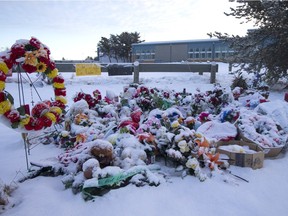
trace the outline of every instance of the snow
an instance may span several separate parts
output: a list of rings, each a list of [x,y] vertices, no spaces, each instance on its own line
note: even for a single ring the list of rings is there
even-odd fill
[[[219,141],[222,140],[228,140],[232,138],[235,138],[237,134],[237,129],[234,124],[232,124],[228,122],[220,123],[222,122],[211,121],[209,121],[202,124],[202,125],[198,127],[197,132],[202,133],[207,139]]]
[[[259,113],[267,115],[270,117],[280,125],[285,132],[288,132],[288,121],[287,123],[288,115],[288,103],[282,100],[274,100],[273,102],[269,102],[265,103],[259,105],[255,110],[256,111]]]
[[[145,216],[163,215],[167,216],[178,215],[224,215],[256,215],[275,215],[284,216],[288,214],[288,210],[285,204],[288,192],[288,159],[283,153],[276,159],[265,159],[263,168],[255,170],[247,168],[232,166],[228,169],[233,173],[249,181],[248,183],[228,173],[216,170],[204,182],[200,182],[198,178],[189,175],[182,178],[182,171],[170,165],[161,166],[161,172],[165,174],[165,180],[158,177],[152,170],[148,172],[147,176],[156,183],[160,183],[158,187],[152,186],[137,187],[131,184],[111,191],[105,195],[97,197],[92,201],[84,201],[80,193],[74,195],[70,189],[65,189],[63,182],[63,176],[51,177],[37,177],[20,183],[16,181],[27,174],[23,140],[20,133],[0,123],[1,134],[0,155],[1,177],[0,185],[6,184],[17,187],[9,198],[10,205],[6,206],[9,210],[3,211],[2,216],[40,216],[59,215],[63,216],[94,215]],[[78,113],[79,109],[87,109],[87,105],[81,101],[79,107],[72,99],[76,92],[82,91],[91,94],[96,88],[103,94],[108,91],[109,96],[119,95],[133,80],[133,76],[123,76],[109,77],[105,72],[101,76],[77,77],[71,73],[64,73],[68,104],[72,111]],[[199,75],[195,73],[144,73],[140,73],[140,82],[146,86],[178,91],[196,92],[196,90],[206,91],[214,87],[210,83],[210,74]],[[40,143],[32,148],[28,160],[46,164],[54,164],[57,156],[63,154],[63,149],[54,145],[44,145]],[[138,162],[144,156],[143,149],[138,148],[139,143],[131,137],[129,141],[121,144],[125,150],[121,152],[133,163],[142,165]],[[216,76],[221,85],[229,89],[233,76],[228,73],[228,65],[220,63],[219,71]],[[14,96],[17,108],[17,91],[16,75],[12,77],[8,77],[6,83],[6,90]],[[97,168],[97,162],[89,161],[84,167],[94,166],[101,175],[120,173],[121,169],[109,168],[103,169]],[[53,94],[53,88],[45,84],[42,88],[37,88],[43,100],[50,99]],[[285,91],[270,92],[269,99],[272,103],[277,100],[283,101]],[[279,114],[276,115],[272,112],[281,106],[274,103],[270,110],[266,109],[267,113],[278,120],[284,116]],[[28,104],[31,100],[30,87],[27,82],[23,87],[27,93],[25,99]],[[98,184],[97,177],[85,182],[88,186]],[[129,157],[130,151],[137,151],[138,156],[131,161]],[[119,134],[113,135],[109,134],[113,142],[119,142]],[[136,174],[133,179],[136,181],[142,178],[141,174]],[[163,134],[163,128],[156,128],[158,134]],[[188,166],[197,166],[194,161],[190,161]],[[105,142],[100,141],[99,145],[107,146]],[[92,140],[89,145],[97,145]],[[78,175],[79,182],[84,178]],[[124,116],[131,116],[128,112]],[[35,94],[33,100],[37,100]]]
[[[253,153],[252,154],[256,152],[256,151],[249,149],[249,146],[240,146],[236,144],[233,145],[233,144],[225,146],[220,146],[219,149],[220,149],[232,152],[239,153],[245,153],[249,154]]]

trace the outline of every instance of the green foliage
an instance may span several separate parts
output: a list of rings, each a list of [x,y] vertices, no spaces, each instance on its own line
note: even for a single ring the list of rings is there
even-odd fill
[[[248,89],[248,85],[246,81],[247,80],[243,78],[242,74],[239,74],[235,76],[232,82],[231,89],[234,89],[236,87],[240,87],[245,90]]]
[[[262,1],[237,1],[241,4],[235,8],[230,8],[230,13],[224,13],[228,16],[233,16],[238,19],[245,20],[244,22],[249,22],[254,21],[256,29],[249,30],[246,36],[242,37],[233,35],[231,36],[226,33],[221,33],[217,32],[208,35],[215,36],[228,42],[235,53],[231,57],[230,61],[234,63],[238,63],[240,67],[238,71],[246,71],[250,73],[264,73],[264,79],[269,83],[275,83],[281,78],[288,76],[287,70],[288,70],[288,24],[288,1]]]
[[[112,58],[116,58],[117,62],[121,59],[125,62],[131,62],[131,57],[132,45],[133,43],[137,43],[144,42],[140,40],[140,33],[136,32],[128,33],[129,32],[124,32],[119,35],[115,35],[111,34],[110,37],[111,38],[101,37],[101,39],[98,43],[98,48],[101,54],[104,55],[108,56],[110,63]]]

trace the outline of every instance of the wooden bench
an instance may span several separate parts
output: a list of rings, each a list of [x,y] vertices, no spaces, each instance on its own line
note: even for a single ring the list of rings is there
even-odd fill
[[[210,83],[215,83],[216,79],[216,74],[218,71],[218,64],[210,63],[212,64],[203,64],[197,63],[199,64],[193,63],[177,63],[179,64],[173,63],[143,63],[135,62],[134,65],[134,83],[139,83],[139,74],[143,72],[197,72],[200,74],[198,75],[203,75],[204,72],[209,72],[210,74]]]

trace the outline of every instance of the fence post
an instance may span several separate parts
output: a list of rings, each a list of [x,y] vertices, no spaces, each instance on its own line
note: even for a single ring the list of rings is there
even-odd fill
[[[229,72],[232,72],[232,62],[229,62],[229,64],[228,68]]]
[[[139,71],[140,65],[138,61],[135,61],[134,64],[134,83],[139,83]]]
[[[218,65],[216,64],[212,64],[211,66],[210,83],[212,84],[216,82],[216,73],[218,69]]]

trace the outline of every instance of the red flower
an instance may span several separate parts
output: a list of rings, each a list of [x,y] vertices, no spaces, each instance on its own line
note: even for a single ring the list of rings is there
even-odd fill
[[[123,128],[127,126],[129,126],[133,129],[136,130],[139,126],[140,125],[136,122],[134,122],[129,120],[125,120],[123,121],[119,124],[118,128]]]
[[[102,99],[102,98],[101,94],[99,90],[95,90],[94,92],[93,90],[93,94],[96,99],[97,101],[98,99],[98,101]]]
[[[268,102],[268,100],[264,99],[260,99],[259,102],[262,103]]]
[[[24,126],[26,130],[33,130],[34,128],[35,123],[35,119],[32,117],[30,117],[29,123]]]
[[[43,119],[39,118],[35,121],[34,129],[36,130],[40,130],[43,129],[44,125],[44,123]]]
[[[133,122],[139,123],[141,118],[142,112],[140,111],[136,111],[132,113],[130,114],[132,115],[130,115],[132,119]]]
[[[6,100],[6,95],[2,90],[0,93],[0,102],[2,102]]]
[[[52,71],[53,70],[56,68],[55,62],[51,61],[50,61],[49,65],[48,65]]]
[[[210,114],[207,112],[203,112],[201,113],[200,113],[198,117],[201,122],[205,122],[210,120],[209,117]]]
[[[92,98],[91,100],[87,101],[88,104],[90,109],[94,107],[96,107],[94,106],[98,103],[97,102],[96,100]]]
[[[5,82],[6,78],[6,76],[4,72],[0,71],[0,81],[1,81]]]
[[[146,94],[150,93],[149,92],[148,88],[143,86],[140,87],[140,92]]]
[[[55,106],[60,108],[64,110],[65,108],[65,104],[61,103],[63,102],[58,101],[54,101],[52,102],[51,103],[51,107]]]
[[[51,53],[49,49],[47,48],[49,47],[44,47],[44,50],[46,50],[48,57]]]
[[[31,45],[38,49],[40,49],[41,45],[41,42],[36,38],[32,37],[29,42],[30,44]]]
[[[23,44],[14,44],[11,48],[11,54],[10,59],[14,59],[12,60],[14,61],[20,57],[22,57],[25,53],[25,48]]]
[[[111,104],[112,104],[113,101],[107,97],[104,98],[104,99],[106,103]]]
[[[49,107],[51,107],[51,101],[49,100],[44,100],[43,103],[45,104]]]
[[[78,98],[80,100],[84,98],[85,97],[85,93],[81,92],[78,92],[74,98]],[[74,102],[76,102],[75,100]],[[77,101],[78,101],[78,100],[77,99]]]
[[[59,75],[54,78],[53,79],[53,84],[55,82],[60,83],[64,83],[64,78],[60,75]]]
[[[23,70],[29,73],[32,73],[36,71],[37,69],[38,68],[32,65],[27,64],[23,64],[22,66]]]
[[[164,92],[163,94],[164,98],[169,98],[169,96],[170,96],[168,92]]]
[[[35,105],[32,109],[32,116],[39,117],[44,114],[44,112],[49,110],[49,106],[47,104],[43,103],[39,103]]]
[[[53,123],[52,120],[51,120],[48,118],[44,116],[40,118],[42,120],[45,127],[50,127],[52,124]]]
[[[57,96],[66,96],[66,89],[65,88],[61,89],[56,89],[55,87],[54,92],[54,94]]]
[[[38,56],[39,62],[43,62],[44,63],[48,66],[50,63],[50,59],[48,58],[46,58],[42,56],[40,56],[39,58]]]
[[[8,60],[6,57],[2,57],[3,60],[6,64],[9,69],[11,69],[12,68],[14,63],[12,59],[8,58]]]
[[[88,102],[89,101],[93,99],[91,95],[87,94],[85,94],[84,99],[85,100]]]
[[[20,115],[18,111],[16,110],[11,111],[11,110],[7,112],[4,114],[8,119],[9,119],[11,123],[14,123],[20,121]]]

